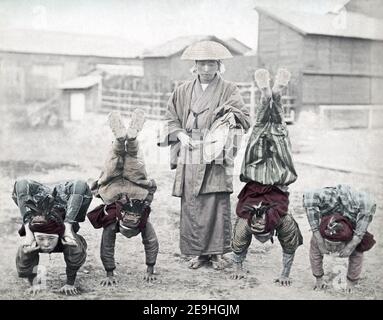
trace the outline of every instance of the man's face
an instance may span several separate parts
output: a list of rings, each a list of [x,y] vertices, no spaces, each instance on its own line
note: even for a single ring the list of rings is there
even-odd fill
[[[266,215],[264,214],[257,216],[254,214],[251,219],[250,229],[257,240],[263,243],[267,241],[272,237],[272,232],[264,233],[266,225]]]
[[[58,243],[59,236],[56,234],[51,234],[41,233],[35,232],[34,234],[37,245],[40,247],[41,252],[48,253],[52,252],[57,245]]]
[[[254,214],[251,219],[251,223],[250,227],[253,233],[260,233],[264,232],[266,224],[265,214],[259,217],[258,217]]]
[[[217,73],[219,68],[218,61],[214,60],[198,60],[197,62],[196,60],[197,74],[199,75],[201,83],[207,83],[211,82],[214,78],[215,74]]]

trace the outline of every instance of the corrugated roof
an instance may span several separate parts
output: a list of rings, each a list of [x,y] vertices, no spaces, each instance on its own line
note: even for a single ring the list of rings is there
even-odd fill
[[[142,57],[145,58],[151,58],[168,57],[180,53],[184,50],[190,45],[196,42],[205,40],[209,40],[216,41],[226,46],[233,55],[238,54],[242,54],[237,49],[232,47],[229,43],[216,37],[212,35],[194,35],[192,36],[188,36],[178,37],[162,44],[154,47],[148,50],[144,51]]]
[[[383,40],[383,21],[359,13],[342,11],[337,15],[332,13],[322,14],[317,14],[306,12],[290,11],[269,7],[256,6],[255,10],[272,18],[290,27],[303,34],[310,34],[358,38],[376,40]]]
[[[0,51],[31,53],[56,54],[64,55],[87,56],[112,57],[125,58],[133,58],[137,57],[141,54],[143,49],[140,45],[124,39],[107,36],[84,35],[80,34],[38,30],[2,29],[0,32]]]
[[[101,81],[101,76],[93,75],[89,75],[85,76],[82,76],[66,81],[58,86],[61,89],[84,89],[89,88],[97,84]]]

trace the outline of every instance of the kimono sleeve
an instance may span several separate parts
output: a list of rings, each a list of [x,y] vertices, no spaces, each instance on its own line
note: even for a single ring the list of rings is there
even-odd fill
[[[170,97],[167,104],[167,109],[165,115],[165,123],[158,134],[157,145],[161,147],[165,147],[168,146],[173,145],[178,142],[177,135],[180,131],[185,131],[182,127],[182,122],[180,116],[177,112],[176,106],[178,98],[177,91],[174,91]]]
[[[222,115],[231,111],[234,115],[237,123],[241,125],[243,129],[247,132],[250,127],[250,117],[249,108],[245,104],[239,90],[237,86],[233,85],[230,89],[230,94],[227,99],[216,111],[217,115]]]

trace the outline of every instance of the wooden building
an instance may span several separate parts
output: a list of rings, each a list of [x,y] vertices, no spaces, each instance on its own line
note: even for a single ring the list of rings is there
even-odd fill
[[[258,53],[260,66],[268,68],[275,72],[278,67],[285,67],[292,71],[291,92],[296,98],[297,111],[312,110],[319,112],[319,105],[362,105],[366,106],[383,104],[383,65],[382,61],[383,43],[383,21],[364,14],[345,9],[337,13],[317,14],[296,11],[292,12],[268,7],[256,6],[259,17]]]
[[[248,46],[237,39],[235,38],[226,38],[228,39],[224,39],[225,43],[229,46],[234,49],[242,55],[245,55],[252,51],[253,49],[249,47]]]
[[[380,0],[351,0],[345,5],[345,9],[350,12],[356,12],[372,17],[380,19],[383,19],[383,10],[382,1]]]
[[[19,30],[5,29],[0,31],[0,99],[9,103],[26,103],[32,101],[45,101],[60,92],[58,86],[64,82],[87,74],[97,68],[98,65],[111,67],[115,66],[137,66],[142,69],[142,64],[138,57],[141,53],[141,48],[124,39],[103,36],[85,35],[39,30]]]
[[[188,46],[196,42],[204,40],[210,40],[218,42],[227,47],[235,58],[225,60],[224,62],[226,69],[224,76],[225,79],[237,82],[245,82],[252,81],[252,77],[257,65],[257,56],[253,55],[244,55],[244,53],[249,51],[247,45],[241,44],[238,40],[230,39],[227,42],[214,36],[196,35],[198,36],[189,36],[179,37],[143,52],[143,56],[144,78],[146,82],[151,84],[151,89],[155,91],[168,91],[172,89],[172,83],[191,79],[190,70],[194,63],[193,61],[187,61],[179,59],[183,52]]]
[[[101,108],[102,79],[101,75],[88,75],[86,76],[82,76],[65,82],[59,85],[59,89],[62,89],[61,100],[61,118],[68,120],[81,120],[84,116],[86,112],[93,111],[97,111]]]

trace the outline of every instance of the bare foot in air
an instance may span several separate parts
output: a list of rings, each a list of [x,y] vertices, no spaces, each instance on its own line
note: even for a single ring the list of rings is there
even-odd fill
[[[128,139],[135,139],[140,131],[141,131],[145,122],[145,113],[143,110],[139,109],[135,109],[132,114],[131,119],[129,126],[127,130],[127,135]]]

